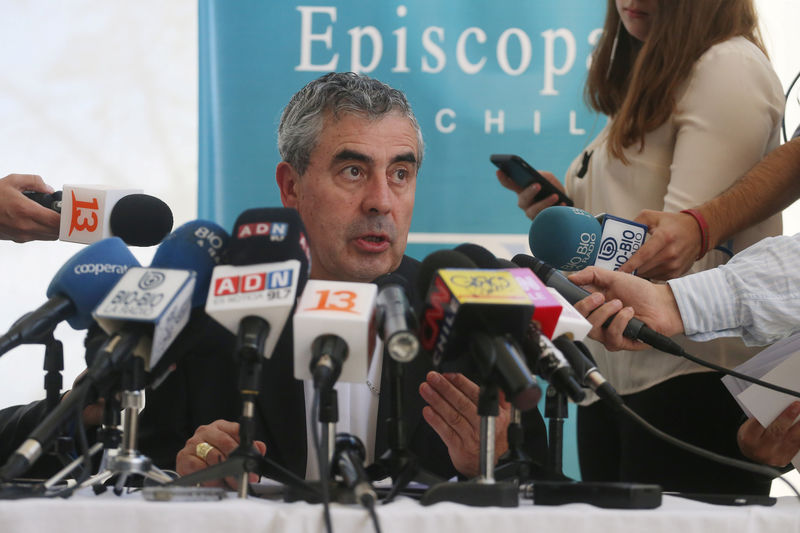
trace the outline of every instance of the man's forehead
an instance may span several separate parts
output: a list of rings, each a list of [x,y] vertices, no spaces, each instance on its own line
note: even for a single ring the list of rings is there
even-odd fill
[[[322,128],[320,132],[320,138],[330,135],[336,135],[348,133],[352,133],[355,141],[360,127],[368,128],[378,125],[384,121],[400,121],[401,127],[395,126],[392,131],[396,132],[399,140],[403,135],[408,134],[412,143],[415,153],[419,151],[419,141],[418,134],[411,120],[406,116],[398,112],[392,112],[375,117],[355,112],[340,112],[336,115],[327,111],[324,116]],[[364,140],[373,141],[377,140],[371,136],[365,139],[358,139],[358,143]],[[342,126],[351,126],[350,130],[344,132]],[[341,140],[346,143],[346,138]],[[407,127],[407,131],[402,131]]]

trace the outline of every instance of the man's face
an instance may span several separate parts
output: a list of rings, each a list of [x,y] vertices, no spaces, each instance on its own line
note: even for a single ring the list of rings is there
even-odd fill
[[[372,121],[357,115],[347,114],[336,120],[330,115],[326,116],[318,143],[311,154],[309,166],[303,176],[298,176],[292,167],[285,162],[278,165],[278,180],[284,205],[298,210],[307,230],[312,253],[312,278],[333,280],[367,282],[398,267],[404,253],[413,210],[417,169],[419,158],[416,132],[408,118],[393,114]]]

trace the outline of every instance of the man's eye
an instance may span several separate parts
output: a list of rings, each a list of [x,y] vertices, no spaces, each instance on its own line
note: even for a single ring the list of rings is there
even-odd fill
[[[344,173],[346,177],[356,178],[360,176],[361,176],[361,171],[358,167],[354,166],[350,166],[344,169]]]

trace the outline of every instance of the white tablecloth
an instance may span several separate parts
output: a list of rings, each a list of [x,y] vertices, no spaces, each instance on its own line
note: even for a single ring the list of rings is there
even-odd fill
[[[504,533],[514,531],[536,532],[593,533],[604,531],[619,533],[667,533],[800,532],[800,503],[795,497],[782,497],[775,506],[718,506],[665,495],[661,507],[650,510],[607,510],[584,504],[556,506],[533,505],[529,500],[522,500],[519,508],[480,508],[451,503],[440,503],[426,508],[413,500],[403,498],[377,508],[383,533]],[[29,499],[0,501],[0,533],[32,532],[120,533],[131,532],[164,533],[195,533],[324,532],[321,504],[288,503],[252,498],[240,501],[233,493],[221,501],[199,502],[146,502],[138,492],[118,497],[109,492],[97,497],[90,491],[83,491],[68,499]],[[367,512],[357,506],[333,504],[331,508],[334,532],[374,532],[373,526]]]

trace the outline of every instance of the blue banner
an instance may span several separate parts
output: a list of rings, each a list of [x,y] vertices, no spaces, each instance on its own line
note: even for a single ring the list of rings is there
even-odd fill
[[[497,0],[490,2],[471,0],[407,0],[398,2],[253,0],[245,1],[199,0],[200,95],[199,215],[231,228],[238,214],[246,208],[281,205],[273,171],[279,160],[275,136],[282,109],[297,90],[311,80],[328,71],[359,71],[406,92],[422,128],[427,148],[418,181],[408,254],[421,259],[430,251],[465,241],[480,242],[498,253],[497,243],[509,255],[525,249],[530,222],[516,206],[516,196],[499,185],[488,157],[493,153],[516,153],[537,169],[549,170],[561,178],[570,162],[602,127],[606,120],[590,112],[583,102],[583,90],[590,53],[601,32],[605,3],[592,0]]]

